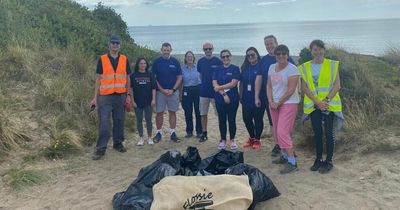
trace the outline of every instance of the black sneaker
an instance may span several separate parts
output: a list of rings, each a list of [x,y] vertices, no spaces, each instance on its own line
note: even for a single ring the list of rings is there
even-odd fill
[[[271,152],[271,156],[273,157],[276,157],[281,154],[281,149],[277,143],[272,150]]]
[[[179,143],[180,141],[175,132],[173,132],[170,137],[170,140],[176,143]]]
[[[286,174],[294,172],[298,170],[297,164],[294,165],[288,162],[284,165],[286,166],[281,170],[280,169],[280,174]]]
[[[280,156],[278,159],[272,160],[272,163],[275,164],[285,164],[289,161],[286,159],[282,157],[284,156]]]
[[[318,171],[322,165],[323,163],[320,159],[316,159],[314,162],[314,163],[310,168],[311,171]]]
[[[329,172],[330,172],[333,167],[333,165],[331,161],[325,161],[321,164],[323,165],[319,168],[319,173],[324,174],[325,174]]]
[[[161,133],[157,132],[155,136],[153,138],[154,143],[157,143],[161,141],[162,140],[162,136]]]
[[[204,142],[208,140],[208,139],[207,135],[202,134],[200,138],[199,142]]]
[[[92,157],[92,160],[99,160],[103,158],[105,154],[104,152],[95,152]]]
[[[191,133],[187,133],[185,136],[185,138],[190,138],[194,135]]]
[[[122,143],[121,144],[115,145],[114,144],[113,149],[121,153],[125,153],[127,151],[125,147],[124,147]]]

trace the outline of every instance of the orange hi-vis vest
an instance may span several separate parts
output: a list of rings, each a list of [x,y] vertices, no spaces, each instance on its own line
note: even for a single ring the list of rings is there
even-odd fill
[[[101,56],[101,59],[103,71],[101,75],[99,90],[99,94],[102,95],[108,95],[116,93],[126,93],[127,91],[126,87],[127,83],[127,69],[126,71],[127,57],[124,55],[120,54],[119,56],[119,60],[116,71],[114,69],[109,58],[107,54],[105,54]]]

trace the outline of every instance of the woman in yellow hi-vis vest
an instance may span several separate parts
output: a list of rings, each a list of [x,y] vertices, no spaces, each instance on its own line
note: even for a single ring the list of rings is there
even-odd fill
[[[315,40],[310,43],[310,48],[313,58],[314,59],[303,64],[298,67],[302,78],[302,89],[305,94],[304,99],[304,113],[303,120],[311,118],[312,127],[314,132],[314,139],[316,150],[316,158],[314,163],[310,170],[325,173],[329,172],[333,167],[332,163],[335,141],[334,129],[343,120],[342,105],[338,91],[340,90],[339,62],[325,58],[325,45],[323,41],[319,40]],[[326,160],[322,162],[323,144],[323,133],[325,133],[326,141],[326,149],[327,153]]]

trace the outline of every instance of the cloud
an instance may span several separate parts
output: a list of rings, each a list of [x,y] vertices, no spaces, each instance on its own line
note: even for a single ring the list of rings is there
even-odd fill
[[[242,10],[239,8],[237,8],[233,11],[236,12],[240,12]]]
[[[113,7],[117,7],[137,5],[158,5],[166,7],[174,7],[192,9],[210,9],[222,4],[221,2],[215,2],[214,0],[74,0],[77,2],[83,5],[91,7],[97,5],[99,1],[101,1],[104,5]]]
[[[276,0],[274,1],[268,1],[256,2],[252,3],[252,5],[257,6],[265,6],[284,3],[296,2],[298,0]]]
[[[114,7],[119,7],[136,5],[140,3],[142,1],[140,0],[74,0],[78,3],[89,7],[92,7],[98,4],[98,2],[100,2],[104,5]]]

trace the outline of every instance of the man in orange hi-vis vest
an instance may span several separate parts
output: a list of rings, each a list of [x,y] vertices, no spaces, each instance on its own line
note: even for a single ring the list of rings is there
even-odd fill
[[[98,160],[104,157],[110,135],[110,131],[111,125],[110,118],[112,115],[113,123],[112,133],[113,141],[113,148],[117,151],[122,153],[127,151],[123,145],[124,135],[125,104],[130,104],[131,97],[126,96],[131,94],[130,92],[130,77],[131,71],[129,62],[126,56],[120,52],[121,40],[119,36],[114,35],[110,37],[109,46],[109,53],[101,56],[98,62],[96,71],[97,75],[95,85],[95,92],[94,97],[91,103],[92,107],[97,107],[99,119],[99,132],[96,146],[96,150],[93,156],[92,160]]]

